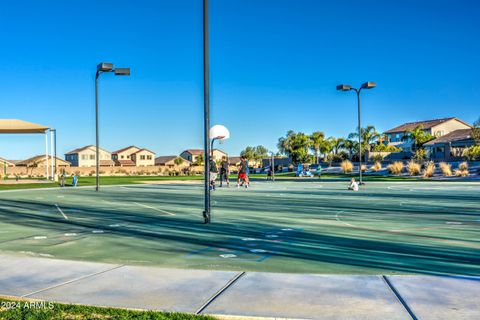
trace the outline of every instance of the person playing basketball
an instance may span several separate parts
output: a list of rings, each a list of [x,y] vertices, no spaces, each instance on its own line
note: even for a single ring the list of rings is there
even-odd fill
[[[247,162],[245,158],[246,157],[241,157],[241,160],[238,173],[237,183],[237,187],[238,189],[241,185],[242,187],[244,184],[247,189],[249,185],[249,181],[247,173],[248,168],[247,166]]]
[[[223,185],[223,181],[225,180],[228,188],[229,186],[229,165],[227,160],[225,156],[223,156],[222,159],[220,166],[220,187],[224,186]]]

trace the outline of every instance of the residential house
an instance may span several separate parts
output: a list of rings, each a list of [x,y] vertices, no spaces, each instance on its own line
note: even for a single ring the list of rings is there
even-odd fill
[[[469,124],[455,117],[446,118],[423,121],[413,122],[403,124],[383,132],[387,137],[388,144],[396,146],[400,148],[405,152],[411,152],[413,143],[407,136],[407,132],[411,131],[420,126],[421,126],[424,132],[436,137],[440,137],[456,130],[465,129],[470,129],[471,127]]]
[[[475,145],[475,141],[472,134],[472,129],[460,129],[454,131],[428,142],[423,145],[427,151],[428,156],[433,160],[442,161],[450,161],[461,160],[464,154],[464,150],[469,147]]]
[[[155,153],[147,149],[142,149],[135,146],[131,146],[112,152],[112,160],[114,161],[116,166],[123,166],[121,167],[130,166],[153,166],[155,163]]]
[[[92,145],[83,147],[73,150],[65,154],[65,160],[71,163],[71,166],[78,167],[96,167],[96,147]],[[99,148],[100,161],[99,162],[100,166],[108,166],[110,167],[115,165],[114,161],[112,161],[112,157],[110,152],[104,149]]]
[[[155,164],[155,154],[154,152],[147,149],[143,148],[131,154],[131,159],[135,164],[137,167],[148,166],[154,166]]]
[[[17,167],[45,167],[46,165],[46,156],[44,155],[38,155],[25,160],[18,161],[16,164]],[[70,162],[64,160],[57,157],[56,158],[52,156],[49,155],[48,159],[49,159],[48,165],[52,167],[52,161],[55,161],[54,159],[56,159],[56,165],[58,167],[70,167]]]
[[[155,159],[155,165],[158,166],[166,167],[171,169],[175,168],[177,169],[181,169],[188,168],[191,164],[191,162],[179,156],[171,155],[173,156],[160,156]]]
[[[136,166],[135,162],[132,159],[132,154],[133,154],[141,149],[135,146],[131,146],[112,152],[112,159],[115,163],[116,166]]]
[[[197,160],[199,156],[203,156],[204,154],[204,150],[202,149],[189,149],[184,151],[179,155],[183,158],[191,162],[191,163],[195,163]],[[228,158],[228,154],[218,149],[213,149],[213,159],[216,161],[220,161],[224,156]]]

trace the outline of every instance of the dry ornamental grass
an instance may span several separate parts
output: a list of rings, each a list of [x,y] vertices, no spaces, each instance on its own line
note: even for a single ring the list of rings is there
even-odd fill
[[[388,169],[389,173],[397,175],[401,174],[403,172],[403,168],[404,166],[402,162],[398,161],[395,162],[387,166],[387,171]]]
[[[444,162],[440,162],[439,165],[441,171],[444,176],[448,177],[452,176],[451,164],[448,164]]]
[[[425,166],[424,172],[423,175],[424,178],[428,178],[433,176],[435,172],[435,166],[434,162],[430,161]]]
[[[416,163],[414,160],[410,160],[408,164],[407,165],[407,170],[410,176],[412,176],[420,174],[421,168],[420,164]]]
[[[345,160],[341,162],[340,166],[344,174],[352,172],[353,168],[353,166],[352,162],[348,160]]]

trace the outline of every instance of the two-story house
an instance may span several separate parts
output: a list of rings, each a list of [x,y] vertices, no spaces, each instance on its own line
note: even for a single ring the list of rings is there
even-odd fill
[[[65,160],[71,163],[71,166],[78,167],[96,167],[96,148],[94,145],[90,145],[84,147],[73,150],[65,154]],[[105,149],[99,148],[99,162],[100,166],[114,166],[114,163],[111,158],[111,153]]]

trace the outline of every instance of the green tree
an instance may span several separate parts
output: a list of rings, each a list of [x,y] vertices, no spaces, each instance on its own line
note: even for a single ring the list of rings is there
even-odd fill
[[[474,122],[472,130],[472,135],[474,139],[476,144],[479,145],[480,145],[480,116],[478,120]]]
[[[311,145],[311,141],[309,136],[301,132],[297,133],[291,130],[290,129],[285,137],[280,137],[277,146],[281,153],[289,156],[294,164],[302,163],[307,161],[309,155],[308,151]]]
[[[377,132],[375,127],[373,125],[369,125],[369,126],[360,129],[362,144],[361,148],[366,162],[368,159],[368,152],[370,152],[372,148],[372,145],[381,137],[380,133]],[[349,138],[358,138],[358,134],[359,133],[355,132],[349,135]],[[358,151],[358,146],[357,149]]]
[[[242,151],[241,151],[240,155],[245,157],[246,159],[250,161],[261,162],[262,160],[263,159],[268,157],[268,149],[261,145],[254,147],[248,146]]]
[[[426,131],[424,129],[422,125],[419,125],[412,130],[408,130],[406,131],[404,136],[404,140],[408,140],[413,141],[412,150],[415,151],[420,148],[423,144],[436,138]]]
[[[179,165],[181,165],[184,161],[184,159],[180,157],[178,157],[174,159],[174,164],[178,166]]]
[[[343,138],[336,138],[332,136],[327,139],[330,141],[332,148],[333,151],[335,155],[337,155],[340,148],[342,147],[343,143],[346,140]]]
[[[311,134],[309,138],[310,138],[310,147],[315,153],[316,158],[316,162],[318,165],[322,144],[324,143],[325,137],[324,133],[320,131],[316,131]]]
[[[353,151],[357,149],[358,147],[358,142],[355,141],[349,138],[348,138],[344,140],[341,147],[348,151],[349,159],[351,160],[353,156]]]
[[[201,154],[199,155],[198,155],[196,159],[193,163],[193,165],[199,166],[204,164],[204,156],[205,155]]]

